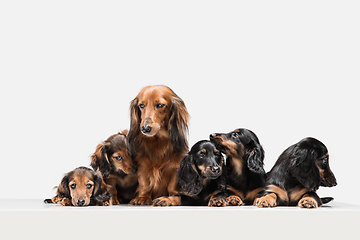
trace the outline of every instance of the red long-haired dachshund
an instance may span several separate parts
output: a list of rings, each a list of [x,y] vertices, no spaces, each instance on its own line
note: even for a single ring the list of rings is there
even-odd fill
[[[93,206],[97,205],[101,206],[106,205],[112,205],[109,201],[110,197],[111,197],[110,190],[111,187],[106,185],[100,175],[89,168],[85,167],[79,167],[69,172],[62,178],[61,182],[57,188],[57,192],[56,196],[51,199],[45,199],[44,202],[47,203],[52,203],[59,204],[63,206]]]
[[[152,204],[152,200],[161,196],[170,196],[180,192],[180,187],[177,182],[176,172],[180,165],[180,161],[188,151],[187,135],[189,114],[184,103],[181,98],[174,93],[169,87],[161,85],[144,87],[130,104],[130,114],[131,120],[129,132],[127,136],[129,152],[138,165],[138,177],[139,185],[137,189],[136,196],[130,203],[134,205],[148,205]]]
[[[108,185],[112,186],[111,191],[111,197],[110,201],[113,205],[117,205],[121,203],[127,203],[135,197],[135,193],[137,186],[137,175],[136,173],[137,169],[132,159],[127,150],[126,143],[126,135],[128,131],[125,130],[111,136],[97,146],[95,151],[91,157],[91,165],[94,170],[100,171],[104,180]]]

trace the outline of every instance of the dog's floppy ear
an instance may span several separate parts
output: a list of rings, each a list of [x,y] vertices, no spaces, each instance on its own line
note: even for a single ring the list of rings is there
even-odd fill
[[[93,196],[97,202],[104,202],[110,199],[111,195],[107,185],[102,178],[99,172],[95,172],[93,178],[94,176],[94,189]]]
[[[192,158],[193,158],[191,154],[186,154],[180,163],[180,167],[178,171],[178,182],[179,184],[182,188],[183,192],[188,194],[195,195],[199,194],[201,191],[203,187],[202,180],[196,169]]]
[[[315,164],[316,156],[315,152],[312,150],[295,147],[291,157],[290,162],[289,169],[291,173],[303,186],[311,191],[316,191],[320,185],[321,179],[319,171]]]
[[[138,105],[138,99],[136,98],[131,101],[130,106],[130,128],[126,135],[128,144],[127,147],[129,152],[132,156],[135,155],[135,150],[134,148],[137,144],[136,137],[140,132],[141,113],[139,108]]]
[[[264,174],[265,174],[265,171],[263,167],[264,155],[264,150],[261,145],[255,142],[255,148],[251,149],[247,159],[247,165],[250,170],[255,173]]]
[[[98,144],[94,153],[92,154],[91,159],[91,167],[95,170],[100,170],[100,173],[101,171],[103,177],[105,178],[110,174],[111,166],[106,152],[108,147],[108,144],[105,142],[101,142],[103,143]]]
[[[74,171],[67,173],[62,179],[58,187],[57,188],[57,196],[59,196],[61,198],[65,197],[71,199],[70,189],[69,188],[70,176],[73,172]]]
[[[171,141],[175,151],[180,151],[187,150],[188,148],[187,140],[188,123],[189,115],[186,108],[185,104],[182,99],[175,95],[176,96],[173,96],[171,105],[170,110],[170,116],[168,124],[168,129]]]

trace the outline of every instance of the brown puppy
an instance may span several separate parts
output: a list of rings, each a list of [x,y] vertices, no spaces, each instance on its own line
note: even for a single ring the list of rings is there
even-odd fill
[[[111,205],[108,200],[110,199],[110,193],[109,188],[102,179],[101,176],[96,173],[92,170],[86,167],[79,167],[74,170],[66,174],[57,188],[57,192],[56,196],[51,199],[45,199],[44,202],[47,203],[52,203],[59,204],[63,206],[78,206]]]
[[[126,135],[128,131],[126,130],[113,135],[96,147],[96,151],[91,155],[91,166],[96,170],[100,171],[104,180],[108,185],[112,186],[111,191],[112,198],[111,196],[110,202],[114,205],[118,205],[120,203],[127,203],[135,197],[135,192],[138,184],[136,171],[138,171],[132,159],[127,150],[126,143]]]
[[[152,204],[152,199],[162,196],[170,196],[178,193],[180,189],[176,179],[176,172],[180,165],[180,161],[188,151],[188,147],[186,135],[187,134],[189,114],[184,103],[170,88],[161,85],[144,87],[132,102],[130,107],[131,121],[130,129],[127,137],[128,143],[128,148],[132,156],[138,165],[138,174],[139,184],[136,197],[130,203],[136,205],[147,205]]]

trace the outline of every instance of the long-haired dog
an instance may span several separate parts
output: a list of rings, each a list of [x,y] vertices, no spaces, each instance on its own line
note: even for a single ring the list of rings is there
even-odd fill
[[[247,129],[242,129],[240,128],[228,133],[215,133],[210,135],[210,140],[215,143],[216,147],[226,155],[226,180],[227,204],[233,206],[238,206],[246,204],[253,204],[255,198],[260,191],[262,191],[265,184],[265,172],[263,168],[264,155],[264,151],[255,133]]]
[[[255,205],[259,207],[274,207],[278,205],[297,205],[302,208],[315,208],[319,207],[324,203],[330,202],[333,198],[321,198],[316,194],[316,190],[321,186],[332,187],[337,185],[336,179],[329,166],[329,155],[326,146],[321,142],[314,138],[308,137],[289,147],[280,155],[276,163],[268,174],[265,191],[255,200]]]
[[[220,152],[216,148],[214,144],[207,140],[203,140],[196,143],[191,149],[189,153],[185,155],[180,164],[180,167],[178,171],[178,181],[182,189],[182,191],[170,197],[162,197],[158,198],[153,201],[153,206],[176,206],[180,205],[187,206],[207,206],[226,206],[226,200],[220,196],[225,189],[225,180],[222,174],[223,172],[223,168],[224,160]]]
[[[185,105],[181,98],[174,93],[170,88],[160,85],[144,87],[130,104],[130,111],[131,123],[127,138],[128,142],[128,148],[133,158],[137,163],[138,167],[138,176],[139,184],[136,197],[130,203],[134,205],[147,205],[151,204],[153,199],[162,196],[170,196],[179,192],[180,188],[176,180],[176,172],[179,167],[181,160],[188,150],[187,137],[188,121],[189,115]]]
[[[135,197],[135,192],[138,184],[136,171],[138,171],[130,155],[127,150],[126,139],[127,130],[122,131],[111,136],[97,146],[95,151],[91,157],[91,165],[94,170],[100,171],[104,180],[108,185],[112,186],[111,191],[111,202],[113,206],[121,203],[127,203]]]
[[[45,199],[44,202],[47,203],[52,203],[59,204],[63,206],[85,206],[106,205],[110,205],[109,200],[111,196],[110,191],[110,187],[106,185],[101,176],[89,168],[85,167],[79,167],[68,173],[62,178],[61,182],[57,188],[56,196],[51,199]]]

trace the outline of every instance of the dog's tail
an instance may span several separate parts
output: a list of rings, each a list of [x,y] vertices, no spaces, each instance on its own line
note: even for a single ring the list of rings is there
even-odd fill
[[[323,197],[325,198],[320,198],[322,203],[322,204],[326,204],[332,201],[333,200],[335,199],[332,197]]]
[[[45,199],[44,202],[46,204],[52,204],[53,203],[52,199]]]

